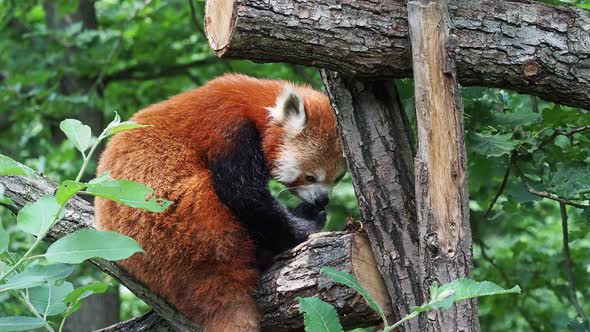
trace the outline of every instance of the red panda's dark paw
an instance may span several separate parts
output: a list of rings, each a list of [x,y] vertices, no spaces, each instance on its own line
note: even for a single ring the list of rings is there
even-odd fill
[[[290,212],[297,217],[305,219],[312,221],[317,224],[323,228],[326,221],[326,213],[323,207],[319,207],[316,205],[307,202],[303,202],[298,206],[296,208],[290,209]]]
[[[315,205],[305,202],[290,210],[292,217],[290,221],[290,225],[298,242],[302,242],[306,240],[308,235],[319,232],[323,229],[326,222],[326,212],[321,208],[319,208]]]

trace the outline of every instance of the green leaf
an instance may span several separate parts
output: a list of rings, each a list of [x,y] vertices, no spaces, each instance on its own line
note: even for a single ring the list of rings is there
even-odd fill
[[[487,281],[479,282],[464,278],[462,278],[438,287],[436,283],[430,289],[432,298],[430,302],[421,306],[411,307],[411,310],[417,312],[423,312],[439,308],[449,309],[454,302],[478,297],[514,293],[520,293],[521,291],[520,287],[516,286],[510,289],[504,289],[494,283]]]
[[[75,181],[69,180],[64,180],[58,188],[55,196],[58,203],[61,204],[65,204],[70,199],[77,193],[87,187],[87,184]]]
[[[555,145],[561,147],[559,148],[565,149],[569,148],[571,145],[570,139],[566,136],[562,135],[559,135],[555,138],[554,143]]]
[[[533,202],[542,200],[542,198],[538,196],[529,193],[525,184],[519,179],[508,182],[505,189],[505,193],[513,199],[517,203],[529,202]]]
[[[72,273],[74,269],[72,266],[64,264],[52,264],[48,265],[30,265],[22,272],[8,278],[5,284],[0,285],[0,292],[17,289],[30,288],[42,285],[48,282],[64,279]]]
[[[108,182],[113,180],[110,175],[110,172],[106,172],[104,173],[98,177],[93,179],[88,182],[88,185],[94,185]]]
[[[64,312],[62,316],[64,317],[64,318],[68,316],[79,309],[80,309],[82,302],[77,302],[72,305]]]
[[[131,207],[144,209],[153,212],[162,212],[174,202],[163,199],[158,199],[154,197],[154,190],[142,184],[126,180],[105,179],[101,177],[101,180],[93,183],[89,183],[87,192],[92,195],[108,199]]]
[[[15,316],[11,317],[0,317],[0,332],[17,331],[28,331],[43,327],[48,323],[40,318],[35,317]]]
[[[60,124],[60,129],[64,132],[67,137],[79,151],[83,153],[89,148],[91,140],[91,128],[88,126],[83,124],[79,121],[74,119],[65,119]]]
[[[27,168],[14,160],[4,155],[0,154],[0,176],[10,175],[25,176],[29,177],[33,176],[33,172],[32,172]]]
[[[303,298],[298,297],[299,305],[299,311],[304,314],[305,332],[342,332],[343,330],[337,313],[334,307],[318,298],[311,297]]]
[[[551,174],[549,180],[549,185],[548,190],[564,197],[571,197],[576,195],[580,191],[584,191],[590,189],[590,166],[576,163],[557,163],[556,171]]]
[[[17,216],[17,224],[20,229],[30,234],[38,236],[44,233],[52,226],[52,222],[55,216],[57,215],[61,208],[55,197],[49,195],[45,195],[35,202],[25,205],[19,212]],[[58,220],[63,217],[64,212],[63,209],[57,219]]]
[[[590,207],[586,207],[581,214],[581,215],[586,221],[586,222],[590,223]]]
[[[352,274],[334,269],[333,267],[326,266],[321,268],[320,272],[325,274],[330,277],[334,281],[344,285],[348,287],[352,288],[362,295],[365,300],[370,307],[381,316],[385,323],[386,320],[385,315],[383,310],[363,287],[359,283],[356,279]]]
[[[53,243],[48,249],[45,255],[46,259],[51,262],[58,262],[74,264],[78,264],[90,258],[99,257],[110,261],[123,259],[131,256],[132,254],[143,251],[137,242],[131,238],[115,232],[94,230],[90,229],[83,229],[66,236]]]
[[[128,130],[138,128],[150,127],[150,125],[146,125],[138,124],[132,121],[127,121],[120,123],[121,118],[117,112],[115,112],[115,116],[113,120],[109,124],[106,129],[106,133],[105,137],[108,137],[114,135],[114,134],[119,132]]]
[[[474,298],[485,296],[497,295],[515,293],[520,293],[522,289],[517,285],[510,289],[505,289],[490,281],[485,281],[479,282],[465,278],[462,278],[438,287],[434,286],[430,291],[438,296],[447,292],[452,292],[454,298],[454,302]]]
[[[109,129],[106,135],[106,137],[108,137],[120,132],[133,129],[140,128],[150,127],[150,125],[146,125],[138,124],[132,121],[126,121],[115,125]]]
[[[424,312],[435,309],[441,308],[445,309],[449,309],[453,304],[456,298],[454,290],[450,289],[443,291],[439,289],[436,283],[430,288],[431,294],[431,300],[427,303],[420,306],[414,306],[410,308],[413,312]]]
[[[1,220],[0,222],[0,254],[4,253],[8,248],[9,242],[9,235],[3,227]]]
[[[93,294],[99,293],[103,293],[107,291],[109,287],[109,284],[102,282],[99,282],[92,284],[81,287],[74,290],[67,295],[64,300],[65,302],[70,303],[83,299]]]
[[[498,157],[509,153],[517,146],[517,142],[511,141],[512,134],[499,134],[495,135],[484,133],[477,133],[473,132],[469,134],[470,142],[472,148],[476,153],[490,157]]]
[[[67,309],[67,305],[64,302],[66,296],[74,290],[73,285],[67,281],[58,286],[53,285],[53,283],[49,283],[45,285],[29,289],[29,295],[31,302],[37,311],[43,315],[51,316],[63,313]]]

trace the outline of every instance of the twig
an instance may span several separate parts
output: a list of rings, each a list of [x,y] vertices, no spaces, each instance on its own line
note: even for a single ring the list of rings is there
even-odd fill
[[[590,207],[590,205],[587,205],[576,203],[572,201],[558,196],[544,191],[538,191],[532,188],[527,186],[528,190],[529,193],[537,196],[554,200],[561,203],[562,204],[573,206],[577,208],[584,209]]]
[[[515,168],[526,187],[528,192],[533,195],[541,197],[550,199],[555,201],[581,209],[585,209],[590,207],[590,205],[587,205],[574,202],[572,200],[568,199],[543,191],[539,191],[534,189],[529,183],[527,178],[514,161],[512,164]]]
[[[560,207],[562,223],[563,243],[563,253],[566,273],[568,278],[569,293],[570,301],[575,308],[581,318],[587,322],[588,318],[581,307],[577,299],[576,290],[574,282],[574,278],[573,274],[571,258],[569,252],[568,225],[568,216],[566,206],[564,203],[559,203]]]
[[[498,191],[493,198],[485,212],[483,216],[485,218],[487,218],[493,207],[503,192],[507,183],[508,179],[510,175],[511,166],[511,162],[509,159],[509,163],[504,175],[503,180],[500,186]]]
[[[539,144],[538,149],[542,148],[544,146],[553,140],[558,136],[561,135],[565,136],[570,137],[577,133],[590,129],[590,125],[586,125],[581,127],[572,129],[567,131],[559,130],[554,130],[554,133],[546,139]]]

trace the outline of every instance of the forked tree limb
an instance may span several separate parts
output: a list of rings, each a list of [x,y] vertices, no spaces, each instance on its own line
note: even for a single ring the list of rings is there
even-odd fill
[[[452,23],[449,16],[447,0],[410,0],[407,4],[412,53],[417,125],[418,149],[415,159],[416,201],[419,230],[421,285],[425,294],[435,281],[444,284],[457,279],[471,276],[472,264],[472,248],[469,218],[466,161],[463,126],[463,107],[461,95],[457,82],[453,55],[449,54],[447,46],[451,38]],[[453,310],[435,311],[428,319],[421,322],[420,331],[456,331],[479,332],[479,322],[477,314],[477,302],[473,300],[456,303]]]
[[[320,67],[359,77],[412,77],[412,70],[406,4],[405,0],[376,1],[304,0],[207,0],[205,25],[210,46],[217,55],[263,62],[287,62]],[[449,4],[451,19],[454,25],[448,44],[452,56],[456,58],[458,79],[461,84],[506,88],[533,95],[562,104],[590,109],[590,12],[572,7],[549,5],[529,0],[452,0]]]
[[[353,274],[385,310],[390,312],[388,299],[382,295],[386,292],[367,239],[364,233],[331,232],[314,234],[305,242],[293,249],[280,255],[274,265],[261,276],[257,301],[262,317],[261,325],[268,331],[288,331],[302,329],[303,323],[295,298],[299,296],[317,296],[334,305],[342,317],[343,326],[349,327],[375,325],[380,321],[379,316],[369,308],[359,294],[349,288],[331,281],[327,276],[318,274],[322,266],[330,266]],[[150,305],[155,312],[108,328],[103,331],[200,331],[199,327],[194,325],[180,314],[175,308],[143,285],[116,263],[94,258],[92,262],[105,272],[118,280],[140,298]],[[41,196],[54,193],[57,187],[55,183],[42,176],[29,178],[12,176],[0,176],[0,182],[6,189],[5,196],[11,199],[19,210],[26,204],[38,200]],[[76,195],[67,205],[64,218],[51,229],[45,240],[54,241],[66,235],[81,229],[94,227],[94,219],[93,206]]]

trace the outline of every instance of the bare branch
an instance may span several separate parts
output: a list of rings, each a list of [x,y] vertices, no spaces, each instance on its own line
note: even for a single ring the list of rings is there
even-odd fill
[[[575,308],[581,318],[587,322],[588,318],[584,312],[577,299],[575,283],[574,282],[574,277],[572,267],[572,263],[569,251],[568,226],[568,216],[566,206],[564,203],[559,203],[560,208],[562,224],[563,242],[563,246],[564,266],[568,279],[569,297],[570,301]]]
[[[503,192],[504,190],[510,175],[511,165],[511,161],[509,160],[508,166],[506,170],[504,175],[503,180],[497,192],[490,203],[483,216],[485,218],[487,218],[492,209],[496,202]]]

